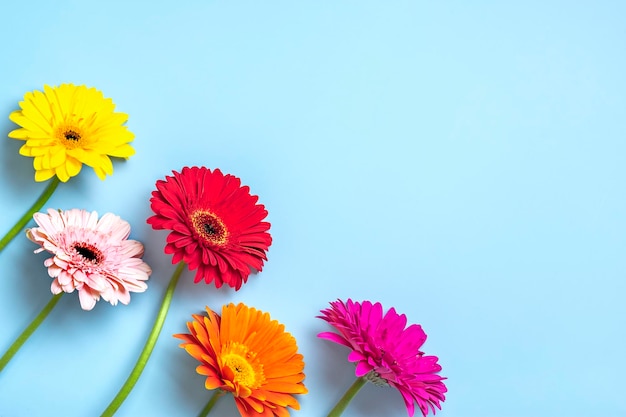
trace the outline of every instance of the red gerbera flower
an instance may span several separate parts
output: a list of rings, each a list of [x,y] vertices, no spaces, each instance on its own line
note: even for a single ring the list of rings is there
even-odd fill
[[[242,186],[239,178],[229,174],[224,175],[219,169],[211,170],[205,167],[184,167],[180,173],[173,170],[173,176],[166,176],[165,180],[159,180],[156,184],[157,190],[152,192],[151,207],[155,214],[146,221],[155,229],[171,230],[165,248],[165,253],[173,254],[172,263],[185,262],[190,270],[197,270],[194,281],[197,283],[204,279],[206,283],[214,282],[217,288],[221,287],[224,283],[238,290],[247,280],[250,273],[254,271],[261,271],[272,239],[269,233],[270,223],[262,221],[268,214],[263,205],[257,203],[259,197],[251,195],[248,186]]]

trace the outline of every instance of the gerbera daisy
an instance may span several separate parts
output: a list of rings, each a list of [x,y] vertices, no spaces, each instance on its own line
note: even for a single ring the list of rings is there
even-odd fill
[[[437,356],[427,356],[420,350],[427,337],[420,325],[413,324],[405,328],[407,321],[405,314],[398,314],[393,307],[383,315],[382,304],[368,301],[360,303],[348,299],[347,304],[340,300],[330,303],[331,307],[321,311],[321,318],[335,327],[340,333],[326,332],[321,333],[317,336],[345,346],[351,349],[348,360],[356,363],[355,375],[359,378],[355,384],[361,386],[366,380],[379,385],[388,385],[397,389],[403,397],[409,417],[414,415],[414,402],[418,405],[424,417],[430,409],[435,413],[435,406],[441,409],[440,402],[445,400],[446,387],[442,381],[446,379],[436,374],[441,370]],[[338,405],[335,409],[340,411],[328,416],[339,416],[346,404]]]
[[[12,112],[8,118],[22,127],[9,133],[9,137],[26,141],[19,151],[21,155],[34,157],[35,181],[45,181],[56,175],[60,181],[65,182],[80,172],[83,164],[90,165],[101,180],[114,172],[110,157],[128,158],[134,154],[134,150],[129,144],[135,136],[123,125],[128,119],[128,114],[114,112],[115,106],[110,98],[105,98],[101,92],[94,88],[89,88],[83,85],[62,84],[57,87],[44,86],[44,92],[36,91],[26,93],[23,101],[19,103],[21,110]]]
[[[293,395],[308,393],[302,381],[306,378],[303,372],[304,364],[302,355],[297,353],[296,339],[284,330],[284,326],[275,320],[271,320],[269,314],[242,304],[235,305],[231,303],[223,307],[221,316],[206,307],[207,316],[193,315],[194,321],[186,323],[190,333],[173,335],[185,342],[179,345],[202,364],[197,367],[197,373],[206,376],[205,387],[209,390],[217,389],[231,393],[234,397],[238,409],[242,417],[289,417],[288,407],[298,410],[300,405]]]
[[[155,214],[147,220],[153,228],[170,230],[165,248],[166,253],[173,254],[172,263],[185,262],[190,270],[196,270],[195,283],[203,280],[207,283],[214,282],[216,287],[221,287],[224,283],[238,290],[247,280],[251,271],[261,271],[272,239],[267,231],[270,227],[270,223],[262,221],[268,214],[263,205],[257,203],[258,197],[250,194],[249,187],[241,185],[240,179],[230,174],[224,174],[218,169],[213,170],[203,167],[185,167],[181,171],[156,182],[157,190],[152,192],[151,207]]]
[[[81,306],[85,310],[91,310],[101,297],[115,306],[118,301],[127,305],[130,300],[130,292],[144,292],[147,287],[145,282],[151,273],[150,267],[141,258],[145,249],[140,242],[128,239],[130,232],[130,225],[119,217],[109,212],[98,219],[98,213],[77,209],[62,211],[49,209],[47,213],[36,213],[33,217],[39,227],[27,229],[27,238],[42,246],[34,252],[47,251],[54,255],[44,262],[50,276],[54,279],[51,286],[52,294],[70,293],[77,289]]]
[[[147,286],[145,282],[151,273],[150,267],[140,259],[143,254],[143,245],[136,241],[127,239],[130,232],[129,224],[111,213],[106,213],[99,221],[97,213],[76,209],[66,211],[48,210],[48,214],[36,213],[33,216],[39,227],[27,229],[27,238],[42,246],[34,252],[47,251],[55,255],[44,262],[50,276],[54,279],[51,289],[54,296],[0,358],[0,372],[4,368],[53,309],[58,302],[62,294],[78,290],[81,307],[85,310],[91,310],[101,297],[115,306],[118,301],[127,304],[130,300],[130,292],[144,292]]]

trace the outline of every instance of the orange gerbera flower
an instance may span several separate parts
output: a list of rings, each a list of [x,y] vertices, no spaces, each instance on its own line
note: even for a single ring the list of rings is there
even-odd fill
[[[217,389],[232,393],[241,416],[246,417],[289,417],[289,412],[286,407],[298,410],[300,405],[293,395],[308,393],[303,383],[305,376],[303,372],[304,367],[303,356],[297,353],[296,339],[289,333],[285,332],[284,326],[275,320],[271,320],[269,314],[241,304],[235,305],[231,303],[223,307],[221,317],[207,307],[207,316],[193,315],[194,321],[186,323],[190,333],[173,335],[185,342],[179,345],[202,364],[195,370],[206,377],[205,387],[210,390]]]

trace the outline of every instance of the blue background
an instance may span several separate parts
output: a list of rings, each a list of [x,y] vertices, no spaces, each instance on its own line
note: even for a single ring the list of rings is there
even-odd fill
[[[346,361],[348,350],[315,337],[330,327],[314,316],[336,298],[379,301],[406,314],[410,322],[422,324],[429,337],[423,350],[439,356],[449,391],[440,416],[626,416],[625,297],[626,52],[626,3],[619,1],[439,1],[278,1],[88,2],[63,0],[54,2],[3,2],[0,8],[0,129],[3,136],[16,127],[7,118],[26,92],[65,82],[94,86],[113,99],[119,111],[128,113],[136,155],[126,162],[115,161],[115,174],[101,182],[89,168],[56,191],[47,207],[112,211],[132,223],[132,237],[146,244],[145,260],[154,268],[147,293],[133,295],[129,306],[100,303],[89,313],[81,310],[75,293],[65,297],[0,376],[0,417],[98,416],[119,389],[140,352],[174,267],[163,250],[166,233],[151,230],[144,220],[151,214],[148,201],[156,180],[184,166],[202,165],[238,175],[267,208],[274,240],[265,269],[238,292],[193,283],[191,272],[183,275],[158,344],[144,374],[117,416],[196,416],[209,397],[193,361],[170,335],[183,331],[190,314],[239,300],[271,313],[296,337],[306,362],[308,395],[301,396],[301,417],[324,416],[353,380],[353,366]],[[33,255],[34,245],[20,235],[0,256],[0,351],[4,351],[51,297],[43,254]],[[17,155],[21,142],[6,138],[0,145],[0,234],[6,231],[46,186],[33,181],[32,159]],[[401,397],[395,390],[366,385],[343,415],[373,417],[407,415]],[[212,416],[237,415],[232,398],[221,399]]]

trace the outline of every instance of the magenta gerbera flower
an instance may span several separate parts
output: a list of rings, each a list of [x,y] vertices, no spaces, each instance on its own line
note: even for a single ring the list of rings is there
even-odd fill
[[[445,400],[446,387],[442,381],[446,379],[436,374],[441,370],[437,356],[427,356],[420,350],[427,337],[421,326],[413,324],[405,328],[407,321],[405,314],[398,314],[394,308],[389,309],[383,316],[382,304],[368,301],[356,302],[348,299],[347,304],[340,300],[330,303],[331,307],[321,311],[322,315],[318,317],[333,325],[340,333],[326,332],[321,333],[317,336],[345,346],[351,349],[348,360],[356,363],[355,375],[364,381],[369,381],[379,385],[388,385],[397,389],[403,397],[409,416],[414,416],[414,402],[418,406],[425,417],[430,409],[435,413],[435,406],[441,410],[440,402]]]
[[[147,287],[145,282],[151,273],[151,269],[142,259],[144,248],[140,242],[128,239],[130,232],[130,224],[110,212],[98,219],[98,213],[77,209],[65,211],[49,209],[47,213],[35,213],[33,217],[39,226],[26,231],[28,239],[42,246],[34,252],[47,251],[54,255],[44,262],[50,276],[54,279],[51,286],[52,294],[70,293],[77,289],[81,306],[85,310],[91,310],[101,297],[115,306],[119,300],[122,304],[128,304],[130,300],[130,292],[144,292]]]

